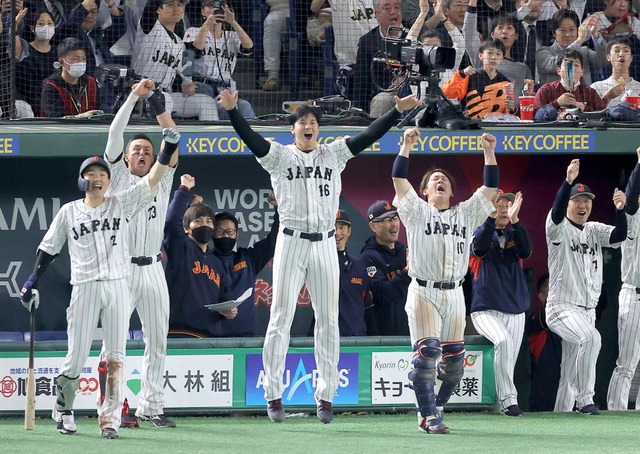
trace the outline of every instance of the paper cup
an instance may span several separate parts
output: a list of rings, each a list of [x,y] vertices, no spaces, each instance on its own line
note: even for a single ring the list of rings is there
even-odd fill
[[[640,108],[640,96],[625,96],[624,99],[627,102],[635,106],[637,107],[635,108]]]
[[[535,96],[520,96],[519,99],[520,112],[520,116],[521,120],[527,120],[532,121],[534,118],[534,102]]]

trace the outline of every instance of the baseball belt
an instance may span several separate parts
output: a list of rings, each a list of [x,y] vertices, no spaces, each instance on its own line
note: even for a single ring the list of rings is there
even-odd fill
[[[328,232],[324,233],[313,233],[297,232],[292,229],[288,228],[284,228],[283,231],[284,234],[289,236],[298,237],[312,242],[316,242],[333,237],[335,233],[333,229]]]
[[[428,288],[433,288],[441,290],[449,290],[454,289],[462,285],[464,279],[457,281],[427,281],[419,279],[416,279],[416,281],[420,286]]]
[[[162,257],[162,253],[158,253],[155,257],[149,257],[143,256],[135,257],[131,257],[131,263],[135,264],[139,266],[144,266],[151,265],[152,263],[161,261]]]

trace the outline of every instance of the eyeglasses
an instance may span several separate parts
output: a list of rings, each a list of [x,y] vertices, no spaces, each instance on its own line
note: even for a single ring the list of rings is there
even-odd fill
[[[214,229],[214,234],[217,236],[235,236],[237,232],[237,230],[235,229]]]
[[[385,218],[380,220],[372,221],[375,223],[381,223],[390,224],[394,222],[399,221],[399,216],[397,215],[393,215],[395,216]]]

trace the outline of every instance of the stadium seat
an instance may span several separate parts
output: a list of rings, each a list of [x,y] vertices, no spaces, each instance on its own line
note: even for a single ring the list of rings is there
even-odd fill
[[[34,341],[52,341],[67,340],[67,333],[64,331],[36,331],[34,337]],[[31,338],[30,332],[24,332],[24,341],[29,342]]]
[[[333,27],[330,26],[325,28],[325,43],[321,46],[324,66],[323,85],[323,96],[330,96],[336,94],[335,86],[338,69],[338,64],[334,54],[334,39]]]
[[[21,332],[0,332],[0,342],[21,342],[25,340],[24,338],[24,334]]]

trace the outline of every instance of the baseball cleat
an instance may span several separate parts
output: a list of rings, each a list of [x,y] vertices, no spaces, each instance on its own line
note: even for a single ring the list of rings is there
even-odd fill
[[[101,438],[110,439],[115,439],[119,438],[117,431],[115,429],[108,427],[102,429],[101,434]]]
[[[502,408],[501,413],[506,416],[515,417],[524,416],[524,412],[520,409],[518,405],[512,405],[503,410]]]
[[[432,434],[446,434],[450,431],[448,427],[438,418],[433,418],[427,421],[427,418],[424,418],[419,426],[419,430],[425,433]]]
[[[333,414],[332,403],[324,400],[319,400],[317,404],[317,415],[320,420],[325,424],[327,424],[331,422],[333,418]]]
[[[58,411],[54,404],[54,408],[52,411],[52,417],[57,423],[57,429],[60,434],[71,435],[75,434],[77,431],[77,427],[74,420],[74,414],[72,410],[67,410],[62,412]]]
[[[281,399],[277,399],[268,401],[267,410],[268,417],[273,421],[278,423],[284,421],[285,417],[285,411]]]
[[[138,418],[145,421],[149,421],[153,426],[160,428],[176,428],[176,423],[168,418],[163,414],[148,416],[149,415],[135,414]]]
[[[435,416],[443,422],[444,420],[444,411],[443,407],[436,407],[436,412]]]
[[[584,415],[595,415],[599,414],[599,408],[594,404],[589,404],[575,410],[576,413]]]

